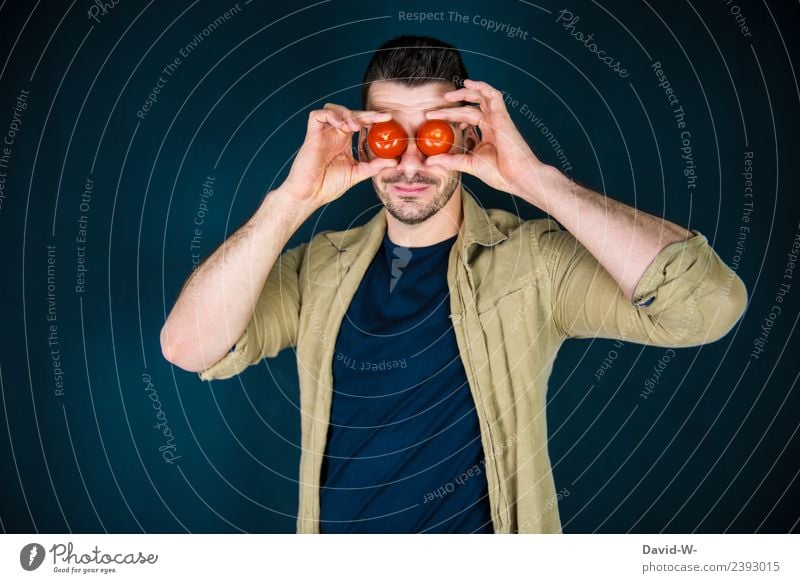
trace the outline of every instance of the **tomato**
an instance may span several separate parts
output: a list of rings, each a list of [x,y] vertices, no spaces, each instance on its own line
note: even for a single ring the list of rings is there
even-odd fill
[[[368,133],[367,140],[372,152],[377,156],[383,158],[395,158],[403,154],[407,146],[408,136],[403,128],[397,121],[391,120],[388,121],[375,123],[370,129]]]
[[[449,152],[454,142],[455,135],[453,129],[445,120],[428,120],[419,127],[416,134],[417,146],[424,156],[432,156]]]

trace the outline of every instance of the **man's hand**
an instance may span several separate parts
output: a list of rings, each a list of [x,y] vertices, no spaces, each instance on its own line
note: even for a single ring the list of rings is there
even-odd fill
[[[448,169],[467,173],[476,177],[493,188],[519,196],[526,194],[527,185],[538,182],[530,178],[546,166],[536,157],[516,127],[507,110],[501,92],[484,82],[465,79],[463,88],[448,92],[444,96],[449,102],[465,101],[477,103],[480,107],[466,106],[439,109],[426,112],[426,119],[441,119],[460,124],[461,129],[466,124],[477,126],[482,135],[481,141],[471,152],[435,155],[427,158],[427,164],[440,165]]]
[[[397,160],[377,158],[367,162],[359,162],[354,159],[352,151],[354,133],[375,123],[391,119],[390,113],[351,110],[339,105],[327,103],[323,109],[310,112],[305,140],[297,154],[288,176],[281,189],[287,191],[300,202],[318,208],[336,199],[356,184],[377,174],[384,169],[396,166]]]

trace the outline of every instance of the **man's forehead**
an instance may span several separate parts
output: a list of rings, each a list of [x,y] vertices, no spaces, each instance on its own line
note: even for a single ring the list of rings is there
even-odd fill
[[[444,94],[455,89],[454,85],[444,82],[438,82],[428,83],[414,87],[410,87],[393,81],[379,81],[371,84],[368,96],[368,108],[377,111],[422,111],[447,107],[455,105],[444,98]]]

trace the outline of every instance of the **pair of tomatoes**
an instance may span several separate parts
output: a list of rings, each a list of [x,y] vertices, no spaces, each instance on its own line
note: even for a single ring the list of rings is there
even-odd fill
[[[389,120],[390,121],[376,123],[369,130],[367,140],[370,147],[376,156],[383,158],[395,158],[403,154],[406,149],[409,138],[402,126],[397,121]],[[419,127],[415,137],[417,146],[424,156],[431,156],[449,152],[454,142],[455,135],[451,126],[443,120],[428,120]]]

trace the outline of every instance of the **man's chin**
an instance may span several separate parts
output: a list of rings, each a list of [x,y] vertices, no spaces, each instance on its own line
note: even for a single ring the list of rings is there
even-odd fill
[[[389,194],[382,198],[382,203],[387,210],[394,218],[403,223],[411,225],[423,222],[437,213],[439,209],[433,208],[430,196],[420,195],[407,196],[403,195]]]
[[[387,207],[387,211],[398,221],[406,225],[417,225],[424,222],[436,213],[422,215],[417,213],[407,213],[399,210],[394,207]]]

